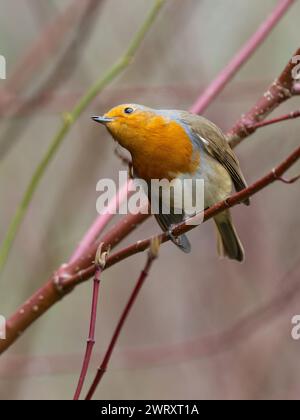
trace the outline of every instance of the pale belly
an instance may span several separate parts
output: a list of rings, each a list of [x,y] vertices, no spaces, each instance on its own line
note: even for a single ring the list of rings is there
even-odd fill
[[[166,180],[162,181],[157,185],[151,188],[151,205],[157,211],[161,202],[164,214],[169,214],[170,208],[177,214],[185,214],[189,216],[200,212],[216,203],[224,200],[231,194],[232,188],[232,181],[231,177],[225,168],[216,160],[205,154],[202,157],[199,169],[195,174],[183,174],[170,182]]]
[[[209,207],[213,205],[218,202],[222,201],[229,197],[232,191],[233,182],[231,177],[227,170],[218,161],[207,155],[204,155],[203,159],[201,159],[201,164],[196,176],[204,180],[204,185],[205,207]]]

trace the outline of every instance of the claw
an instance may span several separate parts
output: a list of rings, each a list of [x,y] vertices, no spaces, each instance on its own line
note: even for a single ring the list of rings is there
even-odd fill
[[[173,225],[169,226],[169,227],[167,231],[167,235],[170,240],[176,244],[179,244],[179,238],[174,236],[174,233],[173,235],[172,231],[174,227],[174,225]]]

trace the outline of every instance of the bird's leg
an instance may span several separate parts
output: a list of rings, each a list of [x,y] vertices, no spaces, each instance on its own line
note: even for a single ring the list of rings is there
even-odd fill
[[[174,235],[173,232],[172,232],[175,226],[175,224],[174,226],[173,224],[169,226],[167,232],[166,230],[167,236],[170,240],[176,244],[180,243],[179,242],[179,238]]]

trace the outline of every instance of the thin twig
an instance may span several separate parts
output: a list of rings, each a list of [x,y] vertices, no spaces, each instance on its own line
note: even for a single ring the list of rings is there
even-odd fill
[[[252,125],[252,129],[255,130],[263,127],[281,122],[288,120],[293,119],[300,117],[300,110],[296,110],[282,116],[268,120],[262,121],[258,123]]]
[[[300,179],[300,175],[299,175],[297,176],[296,176],[290,179],[287,179],[283,177],[277,177],[277,180],[282,182],[286,184],[292,184],[296,182]]]
[[[96,272],[94,277],[93,288],[92,302],[90,322],[89,333],[87,341],[86,350],[83,362],[82,368],[77,386],[74,396],[74,400],[78,400],[80,396],[84,383],[89,366],[94,345],[95,345],[95,332],[97,316],[98,299],[99,293],[101,275],[104,268],[105,264],[108,254],[107,250],[103,251],[103,243],[101,243],[98,249],[95,260]]]
[[[157,258],[159,249],[160,241],[155,237],[151,242],[150,248],[145,266],[142,271],[131,294],[129,299],[122,313],[118,323],[116,327],[111,340],[102,362],[100,366],[89,390],[85,399],[90,401],[93,396],[95,391],[108,367],[109,362],[118,339],[128,316],[146,279],[149,274],[153,261]]]

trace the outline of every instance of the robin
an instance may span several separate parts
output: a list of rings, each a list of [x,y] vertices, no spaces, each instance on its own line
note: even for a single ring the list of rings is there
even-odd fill
[[[131,154],[133,173],[135,177],[141,178],[148,183],[154,179],[166,179],[170,181],[188,179],[204,179],[204,207],[207,208],[229,197],[234,186],[237,192],[247,187],[237,158],[222,132],[215,124],[203,117],[185,111],[175,110],[158,110],[135,104],[124,104],[113,108],[103,116],[91,117],[94,121],[104,124],[114,139]],[[218,252],[220,256],[225,256],[238,261],[244,261],[244,250],[233,224],[230,211],[225,210],[213,218],[217,227],[218,245]],[[182,222],[186,217],[184,210],[179,214],[171,209],[168,215],[161,213],[154,215],[163,231],[169,232],[172,240],[183,252],[190,252],[191,246],[185,234],[175,239],[170,232],[173,225]],[[248,198],[244,204],[249,205]]]

